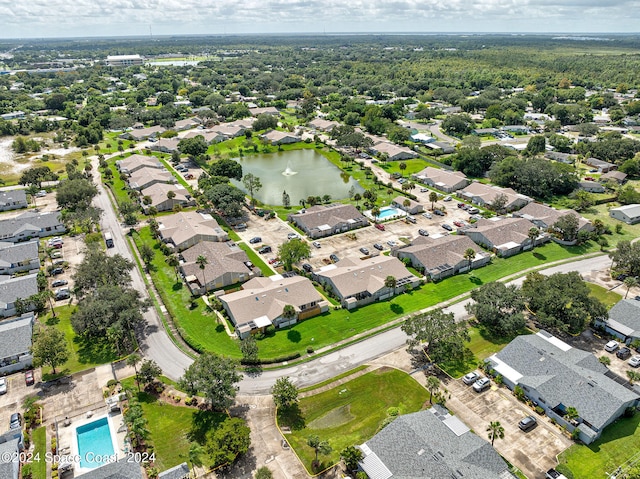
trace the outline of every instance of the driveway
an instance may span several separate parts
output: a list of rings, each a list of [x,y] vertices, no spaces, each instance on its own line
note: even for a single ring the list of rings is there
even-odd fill
[[[520,469],[530,479],[544,478],[545,471],[556,466],[556,456],[574,443],[555,426],[551,425],[546,417],[535,414],[533,410],[517,400],[505,386],[498,388],[493,382],[491,389],[477,394],[471,386],[467,386],[460,380],[449,379],[445,386],[451,394],[451,398],[447,400],[446,406],[455,413],[458,417],[481,437],[486,438],[486,429],[490,422],[499,421],[504,428],[505,439],[495,439],[494,448],[509,461]],[[519,421],[529,415],[534,415],[538,421],[538,426],[526,433],[517,428]]]

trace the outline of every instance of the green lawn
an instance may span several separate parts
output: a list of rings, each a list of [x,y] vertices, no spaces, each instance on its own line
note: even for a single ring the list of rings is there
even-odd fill
[[[586,479],[603,478],[637,454],[640,437],[640,414],[636,413],[633,418],[624,418],[609,426],[604,430],[600,439],[588,446],[575,444],[559,456],[560,465],[556,468],[570,479]]]
[[[275,274],[273,270],[267,266],[267,265],[251,246],[247,244],[243,243],[238,243],[238,245],[242,250],[246,252],[249,259],[254,265],[259,268],[264,276],[270,276]]]
[[[46,448],[46,427],[40,427],[31,431],[31,440],[34,445],[33,457],[39,457],[40,461],[33,461],[32,466],[32,475],[33,479],[46,479],[46,462],[45,455],[47,451]]]
[[[389,174],[395,173],[399,173],[405,177],[409,177],[413,174],[420,172],[428,166],[432,166],[431,164],[420,158],[405,160],[397,161],[381,162],[377,164]],[[407,166],[404,171],[400,169],[400,163],[405,163]]]
[[[591,283],[586,283],[591,292],[590,294],[599,300],[607,306],[607,308],[610,308],[622,299],[623,296],[617,292],[611,291],[601,286]],[[626,293],[626,287],[622,286],[618,291]]]
[[[350,376],[368,367],[368,365],[361,365],[357,367],[345,372],[326,380],[308,387],[302,388],[297,391],[301,393],[315,390],[331,383],[339,380],[348,376]]]
[[[94,339],[87,341],[77,336],[73,330],[70,319],[75,306],[66,305],[55,308],[56,316],[55,318],[49,313],[40,317],[40,321],[46,325],[53,326],[64,332],[67,344],[70,351],[70,355],[68,361],[63,365],[56,368],[57,373],[71,374],[119,359],[117,354],[107,342]],[[51,367],[43,367],[43,379],[51,374]]]
[[[316,395],[301,399],[297,410],[279,410],[278,425],[291,427],[292,433],[285,436],[307,469],[311,471],[311,462],[314,458],[313,450],[305,444],[309,435],[318,435],[321,440],[327,440],[334,451],[330,455],[318,458],[323,462],[323,469],[339,461],[340,451],[346,447],[362,443],[368,440],[375,434],[387,415],[388,408],[397,407],[402,414],[420,411],[428,398],[428,392],[410,376],[399,370],[384,368],[366,374],[335,388]]]

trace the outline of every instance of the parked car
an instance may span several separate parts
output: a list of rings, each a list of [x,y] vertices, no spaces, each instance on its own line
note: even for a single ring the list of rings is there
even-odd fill
[[[527,432],[536,427],[537,425],[537,421],[535,417],[533,416],[528,416],[519,421],[519,422],[518,426],[522,431]]]
[[[428,219],[431,219],[432,217],[431,213],[426,212],[422,214],[422,216]]]
[[[70,290],[66,288],[62,289],[60,289],[55,292],[55,297],[56,301],[60,300],[69,299],[70,297]]]
[[[317,248],[321,248],[321,244],[318,241],[314,241],[312,244],[313,246]]]
[[[370,252],[367,247],[362,247],[358,250],[364,255],[369,255],[370,253]]]
[[[53,281],[51,286],[54,287],[60,287],[68,284],[68,281],[66,280],[60,279]]]
[[[619,345],[617,341],[613,340],[611,340],[604,346],[605,351],[610,352],[615,352],[619,347]]]
[[[260,237],[254,237],[249,240],[249,243],[254,244],[262,242],[262,238]]]
[[[391,240],[387,241],[388,246],[393,247],[397,246],[397,242],[393,241],[394,240]]]
[[[479,373],[478,373],[474,371],[467,374],[462,378],[463,383],[467,385],[471,385],[477,381],[479,377]]]
[[[63,254],[61,251],[55,251],[51,253],[51,258],[53,259],[57,259],[62,258]]]
[[[4,378],[0,378],[0,395],[3,395],[7,393],[7,386],[6,379]]]
[[[461,202],[459,202],[458,204],[457,202],[457,207],[460,208],[464,208],[465,206],[465,204]]]
[[[51,270],[51,275],[57,275],[62,274],[64,273],[64,269],[60,267],[56,267]]]
[[[441,225],[443,229],[447,230],[448,231],[453,231],[453,228],[449,225],[445,223]]]
[[[420,188],[420,192],[424,193],[430,191],[426,188]]]
[[[545,475],[545,479],[567,479],[566,476],[565,476],[554,469],[551,469],[547,471]]]
[[[34,374],[33,370],[29,370],[25,372],[25,384],[28,386],[33,385],[35,382]]]
[[[491,384],[490,380],[485,377],[483,377],[479,379],[473,384],[473,389],[477,392],[479,393],[489,388]]]
[[[332,262],[335,263],[339,261],[339,259],[336,254],[331,254],[329,257]]]
[[[313,266],[307,263],[303,263],[305,264],[302,264],[302,268],[304,271],[309,273],[313,271]]]
[[[446,202],[452,201],[452,197],[450,196],[447,196],[442,200]]]
[[[640,365],[640,355],[636,355],[629,359],[628,364],[632,367],[639,367]]]
[[[34,195],[37,197],[45,197],[47,194],[46,190],[40,190]]]
[[[18,413],[13,413],[10,418],[10,428],[11,430],[16,429],[20,429],[22,425],[22,416]]]
[[[288,240],[297,239],[301,238],[300,237],[297,233],[289,233],[287,236]]]
[[[631,352],[630,348],[626,347],[623,347],[616,352],[616,356],[620,359],[624,360],[630,357],[631,356]]]
[[[269,246],[263,246],[257,250],[259,254],[264,254],[272,252],[272,248]]]
[[[420,235],[425,236],[429,236],[429,234],[426,230],[422,229],[419,229],[418,232]]]
[[[269,264],[272,265],[278,262],[279,260],[279,258],[270,258],[268,261]]]
[[[382,224],[377,223],[376,225],[375,223],[375,226],[378,230],[383,231],[385,231],[385,226]]]
[[[184,175],[184,178],[187,179],[194,179],[194,175],[190,173],[188,173]]]
[[[374,246],[373,247],[378,250],[381,251],[384,249],[383,245],[379,244],[380,243],[376,243],[372,245]]]
[[[409,223],[415,224],[417,221],[415,217],[411,216],[407,216],[406,219]]]
[[[464,224],[460,221],[454,221],[453,223],[456,227],[460,227],[459,228],[464,226]]]
[[[433,210],[434,214],[435,214],[439,216],[445,216],[445,213],[442,211],[438,209],[435,209]]]

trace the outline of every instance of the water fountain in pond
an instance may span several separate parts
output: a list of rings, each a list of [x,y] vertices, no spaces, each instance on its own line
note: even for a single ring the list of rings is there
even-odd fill
[[[298,172],[292,170],[291,167],[291,161],[288,161],[287,165],[285,169],[282,173],[283,176],[292,176],[297,174]]]

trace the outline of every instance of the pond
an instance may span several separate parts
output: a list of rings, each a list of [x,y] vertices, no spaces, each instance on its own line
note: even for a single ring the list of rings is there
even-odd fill
[[[322,155],[311,149],[303,149],[265,154],[254,155],[238,159],[243,169],[243,174],[251,173],[261,179],[262,188],[255,194],[256,199],[267,205],[282,205],[283,190],[290,196],[290,205],[298,205],[300,200],[312,196],[319,196],[330,195],[332,200],[348,198],[350,190],[353,186],[355,192],[361,193],[364,191],[357,181],[333,164]],[[242,182],[232,180],[234,185],[247,192]]]

